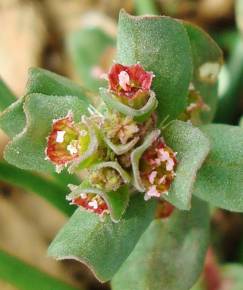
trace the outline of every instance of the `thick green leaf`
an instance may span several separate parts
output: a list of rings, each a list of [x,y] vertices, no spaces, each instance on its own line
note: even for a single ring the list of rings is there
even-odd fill
[[[16,167],[6,163],[0,160],[0,180],[22,188],[25,190],[33,192],[37,194],[47,200],[51,204],[57,208],[66,215],[71,216],[74,210],[67,202],[65,198],[67,191],[67,187],[59,184],[57,182],[47,178],[48,177],[41,176],[35,173],[16,168]]]
[[[23,169],[41,171],[51,170],[54,168],[49,161],[45,160],[45,155],[46,139],[48,136],[54,119],[62,118],[66,116],[69,111],[73,112],[75,121],[79,121],[82,115],[86,113],[86,104],[77,97],[75,96],[49,96],[41,94],[31,94],[26,97],[24,105],[24,109],[27,121],[26,126],[22,133],[16,136],[6,147],[4,154],[5,159],[10,163],[18,167]]]
[[[221,65],[223,61],[222,52],[218,46],[211,37],[202,30],[196,26],[189,23],[184,22],[184,25],[187,31],[190,41],[192,50],[193,60],[193,74],[192,83],[195,88],[199,93],[203,100],[209,107],[208,111],[201,112],[201,118],[203,122],[207,123],[211,122],[214,116],[216,109],[217,102],[218,74],[220,70]]]
[[[146,70],[151,71],[156,75],[153,81],[153,88],[159,101],[158,110],[160,121],[168,116],[172,119],[176,118],[179,114],[183,112],[186,107],[186,102],[189,84],[192,76],[192,59],[190,43],[187,33],[182,23],[169,17],[155,16],[134,17],[129,15],[122,9],[119,17],[118,38],[118,54],[117,58],[119,62],[125,65],[130,65],[139,62]]]
[[[164,196],[166,200],[170,202],[178,208],[184,210],[190,209],[191,205],[192,188],[195,181],[198,169],[200,168],[208,153],[210,148],[209,141],[201,131],[197,128],[192,126],[191,124],[180,121],[173,121],[166,127],[162,133],[164,137],[166,142],[177,154],[178,164],[176,170],[176,176],[169,191],[168,196]]]
[[[36,93],[47,95],[60,96],[76,96],[88,105],[89,101],[86,96],[84,90],[80,86],[68,79],[64,77],[49,71],[39,68],[31,68],[29,71],[28,81],[26,89],[26,95]]]
[[[225,125],[214,124],[210,125],[202,126],[202,130],[210,140],[211,144],[211,150],[206,160],[198,173],[196,181],[194,186],[193,193],[202,199],[207,201],[218,207],[233,211],[242,212],[243,210],[243,135],[242,130],[240,127]]]
[[[4,110],[6,107],[13,103],[16,99],[14,95],[7,86],[4,81],[0,78],[0,111]]]
[[[46,70],[38,68],[31,68],[29,71],[28,81],[26,90],[26,94],[39,93],[46,95],[63,96],[76,96],[84,102],[88,107],[89,101],[86,97],[82,88],[68,79]],[[22,132],[24,128],[26,123],[26,119],[23,108],[23,105],[25,101],[25,96],[14,103],[10,106],[4,111],[0,115],[0,126],[5,132],[5,133],[11,137],[13,137]]]
[[[26,121],[25,115],[23,109],[24,98],[21,98],[12,104],[1,113],[0,114],[0,126],[3,131],[10,137],[12,138],[18,134],[24,129]]]
[[[201,272],[208,243],[209,231],[209,211],[206,203],[194,198],[192,210],[189,212],[176,211],[168,220],[155,220],[145,232],[139,241],[134,250],[122,266],[114,277],[112,281],[113,290],[167,290],[188,290],[194,284]]]
[[[114,45],[114,40],[107,34],[102,30],[98,28],[87,28],[77,31],[73,32],[67,39],[67,50],[74,66],[81,79],[83,86],[93,92],[98,92],[99,87],[106,85],[106,82],[97,77],[95,78],[93,70],[98,69],[103,69],[102,66],[106,60],[105,58],[109,59],[110,55],[110,51]]]
[[[148,226],[153,218],[154,214],[154,202],[144,202],[142,195],[135,195],[130,200],[130,204],[124,216],[119,223],[113,223],[108,215],[102,220],[95,214],[77,208],[77,210],[69,221],[59,233],[52,243],[49,248],[49,255],[61,260],[64,259],[74,259],[84,263],[91,268],[94,273],[99,280],[104,281],[110,280],[131,252],[142,234]]]
[[[26,263],[15,257],[10,255],[3,251],[0,251],[0,279],[9,283],[15,287],[20,290],[78,290],[78,289],[63,282],[53,277],[52,277],[36,268]]]

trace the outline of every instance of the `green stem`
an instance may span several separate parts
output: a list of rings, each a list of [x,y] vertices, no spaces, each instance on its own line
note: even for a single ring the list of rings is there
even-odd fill
[[[67,216],[71,216],[74,210],[74,208],[68,204],[68,203],[65,199],[66,194],[68,193],[68,189],[61,185],[55,181],[51,180],[37,174],[17,168],[13,166],[2,161],[0,161],[0,180],[4,181],[13,185],[18,186],[28,191],[34,192],[39,195],[45,199],[61,211]]]
[[[233,50],[228,63],[224,66],[223,71],[220,76],[219,83],[219,101],[218,108],[215,120],[216,122],[227,123],[233,123],[234,121],[240,89],[243,87],[242,81],[243,71],[243,43],[242,39],[238,38],[238,40]]]
[[[155,2],[154,0],[134,0],[135,8],[137,16],[138,15],[150,14],[153,15],[158,15],[159,13],[156,7]]]
[[[68,285],[68,284],[48,275],[48,274],[43,272],[32,266],[1,250],[0,251],[0,279],[11,284],[20,290],[79,290],[76,288]]]
[[[0,79],[0,111],[4,110],[7,107],[15,101],[16,101],[16,99],[12,92],[10,90],[1,78]]]

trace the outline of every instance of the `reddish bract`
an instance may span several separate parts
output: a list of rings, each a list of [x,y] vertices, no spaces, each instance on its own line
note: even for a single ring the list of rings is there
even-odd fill
[[[148,94],[152,83],[152,80],[154,76],[152,72],[145,71],[141,65],[137,64],[129,66],[124,66],[120,64],[114,64],[111,68],[110,72],[108,74],[109,85],[109,89],[119,96],[124,96],[130,99],[136,97],[140,95]]]

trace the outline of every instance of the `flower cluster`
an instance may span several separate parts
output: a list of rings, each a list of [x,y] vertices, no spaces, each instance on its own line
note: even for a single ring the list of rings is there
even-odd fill
[[[47,139],[46,158],[55,165],[58,172],[65,167],[72,173],[81,173],[85,178],[85,185],[75,186],[70,186],[71,192],[67,198],[70,203],[84,208],[97,214],[102,215],[110,212],[110,206],[105,197],[107,193],[115,192],[125,185],[129,187],[130,193],[138,191],[143,192],[145,200],[155,197],[159,199],[165,194],[167,194],[176,175],[176,167],[177,163],[176,154],[166,143],[161,134],[160,130],[156,128],[156,112],[157,100],[154,93],[151,89],[152,81],[154,77],[153,73],[145,71],[140,64],[126,66],[119,64],[114,64],[108,74],[108,89],[103,89],[101,95],[103,102],[99,108],[89,107],[89,113],[76,123],[71,112],[63,118],[53,121],[51,131]],[[166,208],[171,209],[167,212],[172,212],[172,207],[166,204]]]

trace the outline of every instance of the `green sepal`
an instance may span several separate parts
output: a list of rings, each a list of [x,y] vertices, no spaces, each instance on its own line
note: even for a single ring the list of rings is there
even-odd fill
[[[106,162],[101,162],[94,165],[91,169],[97,170],[108,167],[109,169],[109,167],[117,171],[120,175],[124,183],[126,184],[130,183],[131,179],[130,175],[125,171],[117,161],[108,161]]]
[[[176,176],[173,182],[167,195],[163,195],[164,198],[178,208],[182,210],[189,210],[191,207],[191,199],[192,195],[193,187],[197,174],[197,172],[202,165],[210,150],[210,145],[209,141],[205,135],[201,132],[199,128],[193,126],[189,123],[176,120],[170,123],[162,132],[162,136],[163,136],[167,145],[171,147],[174,152],[178,152],[176,156],[178,163],[176,170]]]
[[[112,221],[115,222],[119,222],[125,211],[128,206],[130,194],[129,196],[129,190],[128,186],[124,186],[120,187],[117,191],[113,191],[107,192],[100,190],[93,186],[88,182],[84,181],[81,185],[77,186],[70,186],[71,192],[68,196],[67,194],[67,200],[71,200],[80,196],[81,193],[94,193],[101,196],[105,201],[108,207]]]
[[[129,207],[119,223],[114,223],[107,215],[103,221],[95,214],[78,208],[67,224],[63,227],[49,247],[49,255],[54,257],[59,260],[72,259],[85,263],[92,271],[99,280],[103,282],[110,280],[130,254],[134,248],[139,239],[154,217],[155,203],[152,201],[145,203],[141,195],[136,195],[130,198]]]
[[[11,164],[23,169],[41,171],[46,171],[53,170],[53,165],[47,160],[45,160],[45,150],[47,143],[47,138],[50,132],[53,120],[66,117],[70,110],[74,116],[74,121],[79,121],[82,115],[86,113],[86,104],[76,96],[51,96],[40,94],[31,94],[25,97],[24,110],[26,117],[26,125],[23,131],[15,137],[13,139],[6,147],[4,153],[4,158]]]
[[[131,156],[131,161],[133,174],[134,180],[133,179],[134,186],[137,190],[141,192],[145,192],[146,190],[143,184],[141,179],[139,167],[139,163],[140,159],[143,154],[152,144],[160,135],[160,130],[154,130],[147,136],[146,137],[142,145],[141,145],[132,151]]]
[[[87,149],[84,154],[83,154],[72,162],[68,169],[69,174],[70,173],[75,173],[73,172],[78,171],[91,166],[92,164],[96,162],[96,160],[98,157],[98,147],[99,145],[97,135],[95,129],[92,124],[93,123],[90,123],[88,119],[87,121],[83,115],[83,120],[88,129],[90,140],[89,145]]]
[[[120,102],[112,93],[112,92],[107,89],[104,88],[100,88],[100,95],[103,100],[108,107],[123,114],[135,118],[133,119],[139,122],[142,122],[146,120],[156,108],[158,104],[158,102],[154,94],[151,90],[149,98],[147,102],[143,107],[139,109],[135,109],[128,106]]]
[[[138,62],[143,66],[146,71],[152,71],[155,76],[152,85],[152,89],[155,93],[159,103],[157,108],[159,120],[160,121],[169,116],[170,119],[176,119],[185,109],[189,85],[192,75],[192,68],[193,70],[190,42],[186,30],[181,22],[169,17],[159,16],[132,16],[121,10],[119,18],[118,28],[117,53],[117,61],[124,65],[132,65]]]
[[[154,220],[142,236],[133,251],[114,277],[112,281],[112,290],[142,290],[146,289],[151,290],[188,290],[197,280],[203,268],[204,261],[209,239],[209,211],[206,203],[194,198],[192,210],[187,212],[180,211],[176,210],[168,220]]]
[[[243,212],[243,133],[242,128],[235,126],[215,124],[203,126],[201,129],[209,139],[211,144],[211,150],[201,169],[198,172],[193,192],[195,195],[217,207],[236,212]]]

